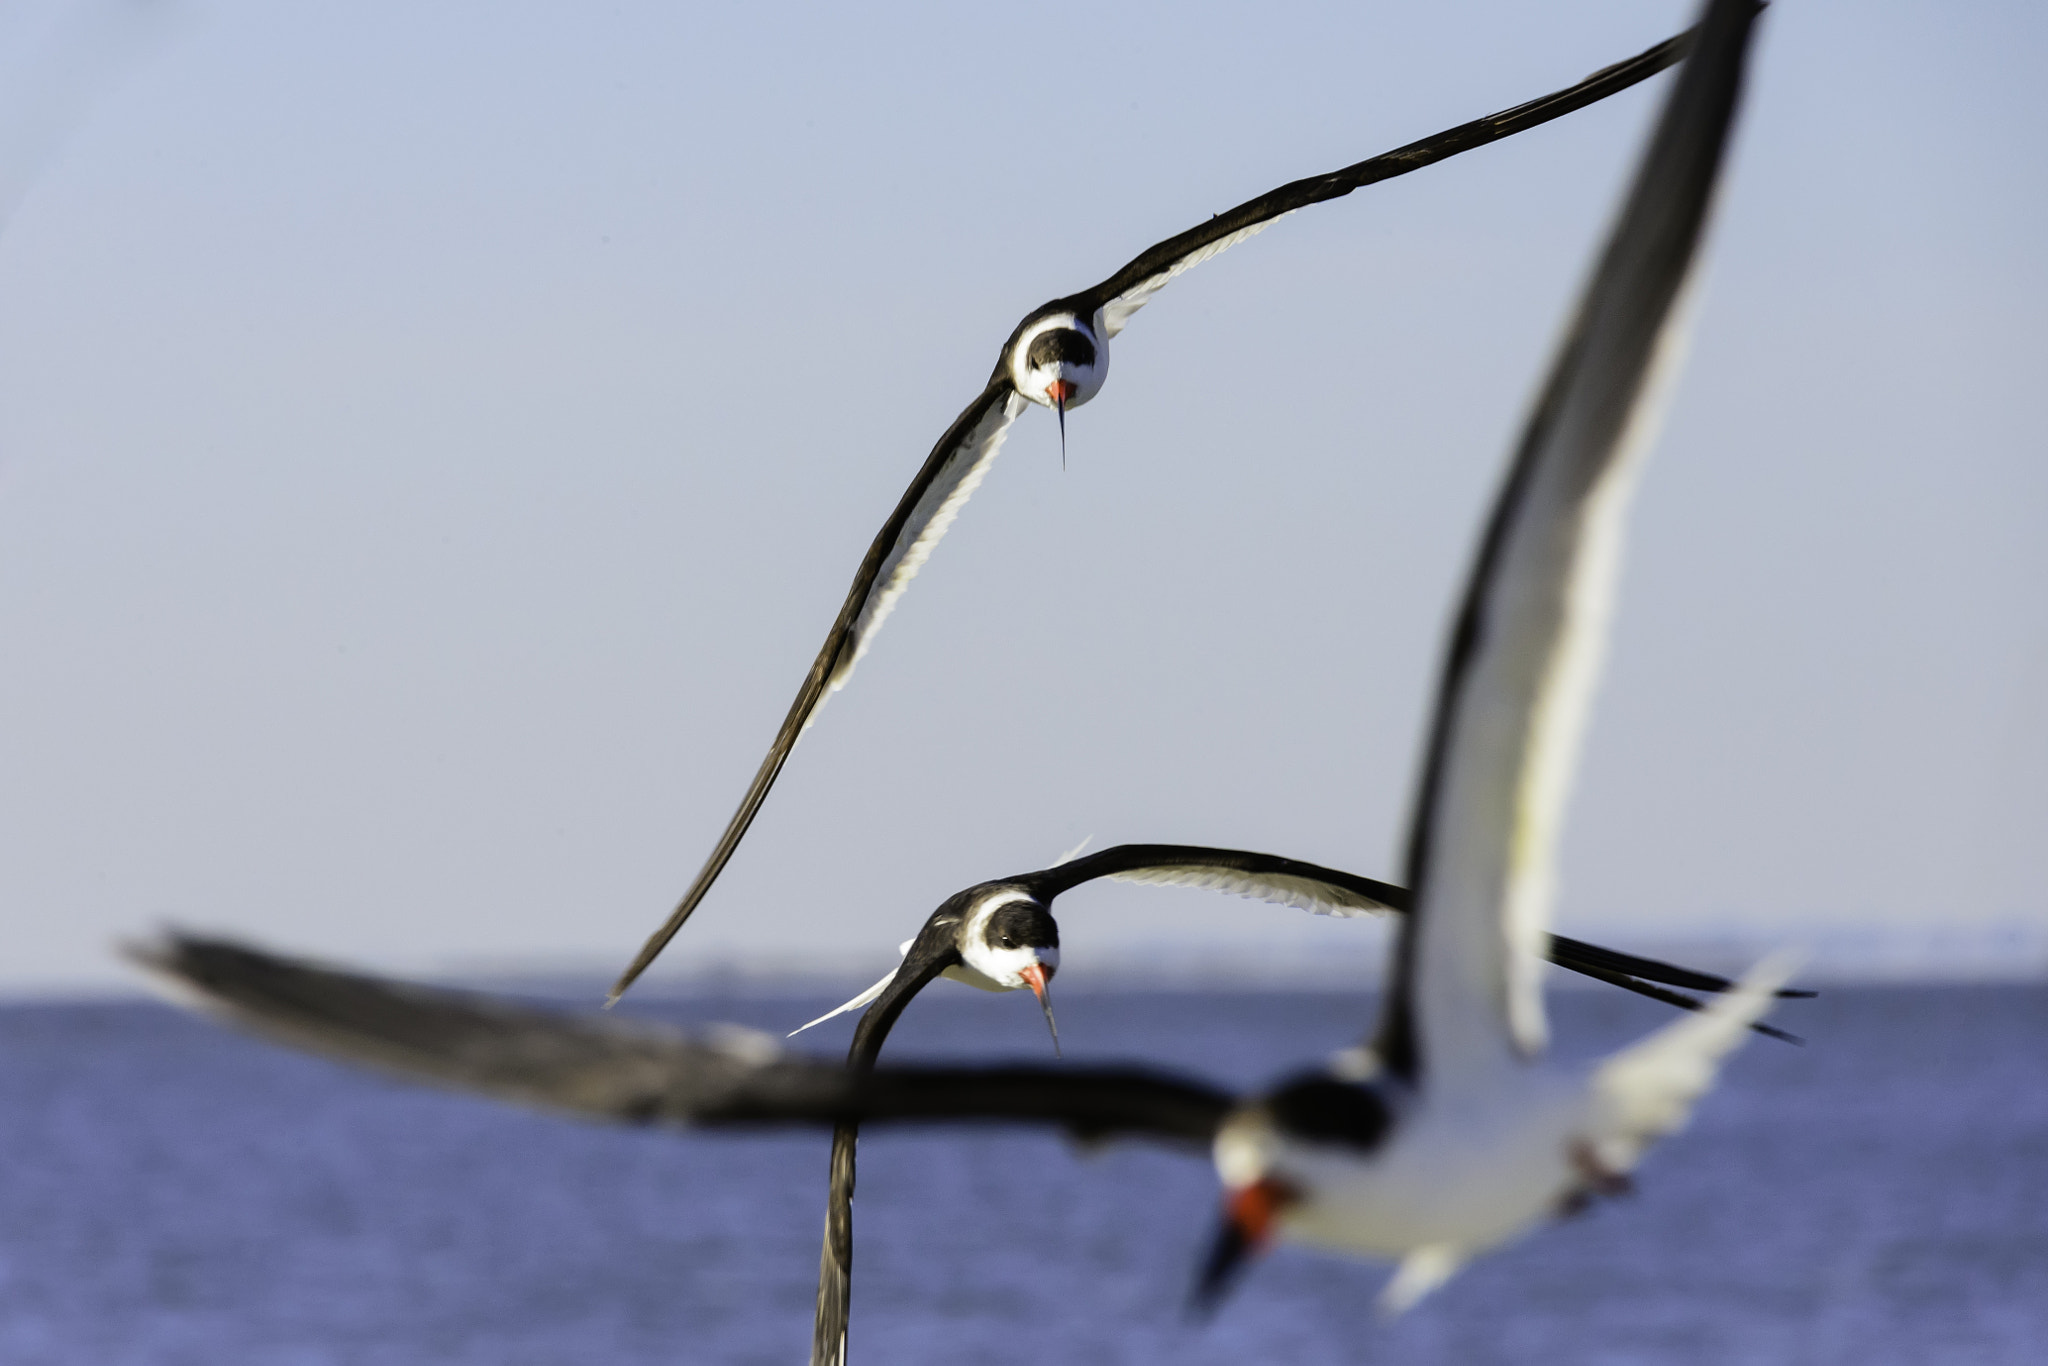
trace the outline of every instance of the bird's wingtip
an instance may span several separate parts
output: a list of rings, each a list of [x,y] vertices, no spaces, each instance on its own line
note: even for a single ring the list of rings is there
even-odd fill
[[[1381,1319],[1391,1320],[1404,1313],[1451,1278],[1464,1263],[1464,1256],[1456,1247],[1438,1244],[1415,1249],[1404,1258],[1378,1297],[1377,1307]]]

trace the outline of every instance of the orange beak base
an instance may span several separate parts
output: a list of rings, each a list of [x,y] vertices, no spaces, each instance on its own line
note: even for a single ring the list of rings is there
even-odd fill
[[[1244,1265],[1269,1245],[1278,1213],[1300,1198],[1297,1189],[1275,1177],[1263,1177],[1231,1193],[1225,1201],[1225,1216],[1190,1298],[1190,1312],[1203,1317],[1213,1312]]]

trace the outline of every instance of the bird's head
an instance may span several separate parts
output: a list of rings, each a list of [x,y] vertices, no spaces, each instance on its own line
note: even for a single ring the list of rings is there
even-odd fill
[[[1054,408],[1060,417],[1063,442],[1065,411],[1079,406],[1095,396],[1106,379],[1109,357],[1105,330],[1092,319],[1070,311],[1048,313],[1021,330],[1010,351],[1010,380],[1019,394],[1034,403]]]
[[[1059,965],[1059,938],[1057,923],[1044,903],[1022,892],[991,897],[985,910],[971,917],[960,942],[961,956],[968,966],[1004,989],[1029,988],[1042,1006],[1057,1049],[1058,1034],[1048,997],[1048,985]]]
[[[1393,1098],[1372,1081],[1349,1080],[1324,1069],[1291,1079],[1261,1099],[1236,1110],[1217,1131],[1215,1158],[1224,1189],[1222,1218],[1191,1295],[1190,1306],[1195,1313],[1212,1313],[1245,1265],[1282,1233],[1290,1214],[1310,1199],[1317,1177],[1365,1159],[1384,1142],[1395,1122]]]

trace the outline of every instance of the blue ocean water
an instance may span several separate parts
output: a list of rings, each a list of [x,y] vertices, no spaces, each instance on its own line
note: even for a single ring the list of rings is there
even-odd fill
[[[1053,1136],[982,1131],[875,1132],[863,1140],[852,1348],[857,1363],[1337,1363],[2033,1363],[2048,1359],[2048,987],[1837,989],[1778,1016],[1812,1040],[1804,1049],[1755,1040],[1687,1132],[1651,1156],[1637,1193],[1479,1262],[1404,1320],[1381,1325],[1370,1308],[1385,1269],[1284,1248],[1258,1265],[1213,1324],[1188,1325],[1179,1310],[1217,1199],[1207,1164],[1134,1146],[1081,1155]],[[609,1129],[405,1086],[275,1049],[155,1005],[84,1004],[0,1008],[0,1363],[176,1365],[798,1363],[807,1346],[827,1152],[824,1136],[720,1137]],[[1058,1002],[1068,1057],[1153,1057],[1247,1084],[1355,1037],[1370,1013],[1353,995],[1065,993]],[[1045,1056],[1043,1024],[1030,1000],[935,988],[908,1012],[892,1054]],[[1647,1030],[1661,1008],[1603,991],[1552,998],[1562,1050],[1585,1055]],[[823,1010],[826,1000],[706,997],[664,1004],[651,1013],[788,1028]]]

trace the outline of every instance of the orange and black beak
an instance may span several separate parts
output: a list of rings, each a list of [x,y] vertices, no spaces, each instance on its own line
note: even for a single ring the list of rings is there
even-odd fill
[[[1052,399],[1058,413],[1062,452],[1062,469],[1066,468],[1066,452],[1064,432],[1064,412],[1067,401],[1077,390],[1077,385],[1065,380],[1053,380],[1047,386],[1048,397]]]
[[[1050,1030],[1056,1056],[1060,1056],[1059,1036],[1048,993],[1049,974],[1043,964],[1033,963],[1021,969],[1020,975],[1033,992],[1041,1006]]]
[[[1300,1198],[1299,1192],[1286,1181],[1267,1175],[1229,1194],[1225,1202],[1224,1218],[1194,1286],[1188,1311],[1199,1318],[1212,1314],[1244,1265],[1270,1244],[1278,1214]]]

